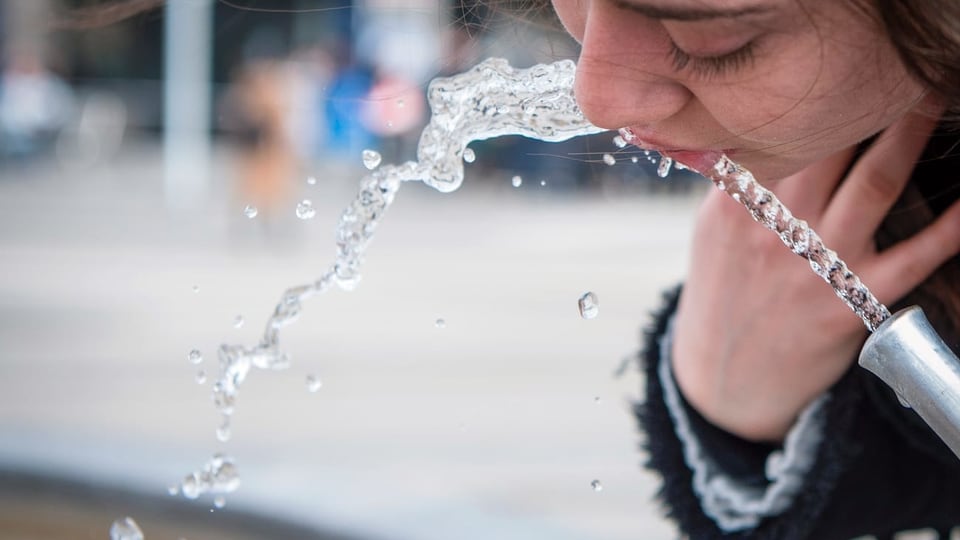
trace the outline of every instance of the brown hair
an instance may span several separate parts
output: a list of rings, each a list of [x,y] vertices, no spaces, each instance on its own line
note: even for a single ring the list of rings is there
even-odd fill
[[[931,223],[950,202],[957,200],[960,184],[942,176],[951,173],[951,166],[934,166],[931,161],[938,160],[960,166],[960,161],[955,159],[960,136],[960,76],[960,3],[955,0],[869,0],[858,4],[874,15],[888,36],[909,73],[942,99],[947,108],[942,127],[934,137],[923,162],[917,164],[921,171],[908,186],[879,229],[876,236],[878,248],[882,249],[915,234]],[[917,304],[923,306],[934,327],[955,350],[960,342],[960,257],[954,256],[898,304],[902,305]],[[930,169],[925,175],[924,166]]]

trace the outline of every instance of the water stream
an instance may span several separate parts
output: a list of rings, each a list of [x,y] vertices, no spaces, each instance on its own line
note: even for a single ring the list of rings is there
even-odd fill
[[[213,401],[224,420],[215,432],[219,441],[230,439],[230,424],[240,387],[252,369],[277,370],[289,368],[290,358],[280,347],[280,330],[297,319],[304,301],[335,286],[348,291],[358,285],[363,256],[376,229],[403,181],[420,181],[442,192],[452,192],[462,184],[465,163],[475,158],[468,146],[471,142],[506,135],[520,135],[545,141],[559,141],[605,131],[586,122],[572,94],[575,64],[569,60],[514,70],[504,59],[488,59],[465,73],[432,81],[427,91],[432,117],[418,140],[417,160],[395,165],[381,165],[379,154],[365,150],[362,161],[371,172],[361,180],[358,194],[341,214],[335,232],[335,261],[314,281],[286,289],[267,322],[262,339],[253,346],[222,344],[219,349],[219,373],[212,387]],[[868,328],[873,330],[890,314],[835,254],[825,246],[804,221],[798,220],[767,190],[759,185],[750,173],[722,155],[711,170],[698,171],[745,206],[756,220],[777,233],[794,252],[809,259],[811,266],[864,321]],[[238,488],[240,478],[231,456],[216,454],[199,471],[191,473],[179,484],[179,493],[194,499],[207,492],[221,496]],[[579,300],[582,317],[595,317],[597,304],[592,292]],[[626,129],[613,141],[620,149],[628,143],[639,144]],[[657,175],[666,176],[674,162],[668,157],[661,157]],[[297,211],[301,219],[313,218],[313,208],[306,200]],[[319,388],[319,379],[307,381],[308,388]],[[522,180],[515,176],[513,186],[519,186]],[[256,215],[256,209],[250,208],[245,215]]]

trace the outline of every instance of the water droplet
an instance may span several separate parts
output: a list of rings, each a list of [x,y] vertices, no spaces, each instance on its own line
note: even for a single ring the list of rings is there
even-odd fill
[[[540,186],[546,186],[547,183],[546,180],[541,180],[540,182]]]
[[[171,496],[176,496],[179,492],[179,486],[175,485],[169,485],[167,489],[167,493]]]
[[[322,386],[322,382],[319,377],[311,374],[306,376],[306,387],[309,392],[314,393],[318,391]]]
[[[368,170],[372,170],[376,168],[381,162],[382,158],[381,154],[376,151],[368,149],[362,150],[362,161],[364,165]]]
[[[637,156],[633,156],[632,158],[631,156],[631,162],[635,164],[638,163],[639,159]]]
[[[608,165],[608,166],[612,166],[616,164],[616,158],[612,155],[608,153],[604,153],[602,158],[604,163]]]
[[[595,479],[591,482],[591,486],[595,492],[599,492],[603,490],[603,487],[600,481],[596,479]]]
[[[188,360],[193,364],[200,364],[203,360],[201,352],[197,349],[192,349],[188,354]]]
[[[600,404],[601,402],[601,398],[599,396],[595,396],[597,397],[594,397],[594,401],[596,404]]]
[[[180,486],[180,491],[186,499],[195,499],[199,497],[201,490],[200,479],[196,473],[192,473],[185,477]]]
[[[581,317],[585,319],[593,319],[598,315],[599,307],[597,296],[592,292],[586,292],[578,299],[578,306]]]
[[[248,218],[251,219],[255,218],[258,214],[258,209],[256,206],[248,204],[245,207],[243,211],[244,215]]]
[[[200,291],[200,287],[198,285],[194,285],[193,287],[192,285],[192,292],[197,293]]]
[[[315,177],[311,176],[306,179],[307,184],[313,186],[311,185],[315,185],[317,183],[317,179]]]
[[[463,157],[464,162],[469,163],[473,163],[476,158],[475,152],[470,148],[466,148],[463,152],[462,159]]]
[[[217,495],[219,496],[215,496],[213,500],[213,504],[215,508],[220,509],[224,508],[226,504],[226,500],[224,496],[222,495]]]
[[[304,199],[297,204],[296,211],[296,215],[299,219],[304,220],[308,220],[314,218],[316,214],[316,210],[313,206],[313,202],[308,199]]]
[[[437,318],[435,321],[435,327],[441,329],[446,327],[446,323],[445,319],[441,318]]]
[[[207,376],[205,371],[201,369],[197,373],[195,377],[195,380],[197,384],[204,385],[207,380]]]
[[[402,99],[397,99],[396,104],[398,108],[403,108],[405,107],[405,103],[403,99],[401,98]]]
[[[232,433],[230,421],[228,417],[224,417],[223,421],[220,426],[217,427],[216,432],[216,436],[218,440],[222,442],[226,442],[230,440]]]
[[[516,176],[513,176],[511,182],[513,187],[520,187],[522,184],[522,177],[518,175],[514,175]]]
[[[245,323],[245,319],[242,315],[238,315],[234,318],[233,322],[233,326],[238,329],[243,327]]]
[[[136,522],[130,517],[124,517],[113,522],[110,528],[110,536],[111,540],[144,540],[143,534]]]
[[[665,178],[669,175],[671,167],[673,164],[673,159],[665,156],[661,158],[657,168],[657,175],[661,178]]]
[[[619,148],[623,148],[627,146],[627,142],[621,135],[617,135],[613,138],[613,142],[615,146]]]

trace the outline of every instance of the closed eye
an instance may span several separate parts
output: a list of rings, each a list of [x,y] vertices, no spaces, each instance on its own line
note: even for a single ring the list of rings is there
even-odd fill
[[[754,42],[751,41],[731,52],[716,56],[698,56],[690,54],[684,51],[671,41],[670,46],[669,57],[674,69],[679,72],[687,71],[699,78],[707,79],[727,74],[742,69],[751,65],[755,59]]]

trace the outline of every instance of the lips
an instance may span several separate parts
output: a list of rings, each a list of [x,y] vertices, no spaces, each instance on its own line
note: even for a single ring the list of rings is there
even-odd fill
[[[725,151],[708,149],[700,150],[683,148],[678,145],[665,144],[634,128],[621,128],[619,132],[622,138],[628,143],[643,149],[657,151],[662,155],[670,158],[698,172],[702,172],[711,168],[723,155]]]

